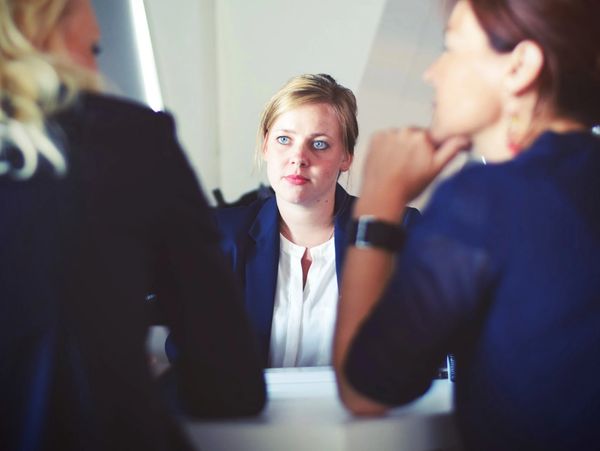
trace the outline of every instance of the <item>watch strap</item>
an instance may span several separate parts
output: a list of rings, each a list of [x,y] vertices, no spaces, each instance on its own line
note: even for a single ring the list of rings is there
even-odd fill
[[[349,231],[349,244],[361,248],[378,248],[393,252],[400,250],[404,242],[405,234],[403,227],[401,225],[376,219],[374,216],[364,215],[356,219],[350,224]]]

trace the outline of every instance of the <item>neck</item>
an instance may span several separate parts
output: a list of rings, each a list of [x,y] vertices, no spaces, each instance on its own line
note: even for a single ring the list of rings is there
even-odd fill
[[[514,157],[515,155],[508,146],[507,131],[510,127],[508,118],[503,118],[497,125],[484,130],[473,137],[473,147],[476,152],[484,156],[489,161],[499,162],[508,160]],[[535,118],[531,117],[526,121],[527,127],[523,127],[519,142],[520,149],[525,150],[532,145],[535,140],[543,133],[547,131],[552,131],[558,133],[565,133],[576,131],[585,130],[585,126],[579,122],[569,118],[564,118],[548,115],[543,115]]]
[[[547,131],[552,131],[558,133],[567,133],[577,131],[582,131],[586,129],[585,125],[573,119],[567,118],[557,118],[550,122],[545,129],[540,132]]]
[[[502,121],[502,122],[493,127],[488,128],[473,136],[472,143],[474,152],[485,157],[486,161],[493,162],[502,162],[513,157],[506,144],[506,130],[508,127],[507,122]]]
[[[330,239],[333,234],[334,223],[333,219],[334,203],[334,197],[328,200],[319,202],[309,207],[277,200],[277,203],[280,215],[280,232],[289,240],[297,245],[309,248],[322,244]]]

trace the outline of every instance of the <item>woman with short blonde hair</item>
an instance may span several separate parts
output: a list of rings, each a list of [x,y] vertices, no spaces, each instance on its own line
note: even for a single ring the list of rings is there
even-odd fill
[[[283,113],[306,104],[315,103],[325,103],[330,105],[334,111],[340,124],[343,144],[349,155],[353,156],[355,147],[359,132],[357,117],[357,108],[356,99],[351,90],[337,83],[329,74],[304,74],[290,79],[267,103],[262,112],[257,133],[257,146],[255,156],[258,162],[262,162],[263,145],[266,137],[275,120]]]
[[[274,367],[319,366],[331,365],[331,342],[339,292],[338,287],[346,244],[346,231],[353,198],[337,182],[340,174],[350,169],[358,133],[357,108],[354,94],[328,74],[304,74],[291,79],[268,101],[261,116],[257,134],[256,159],[266,164],[267,176],[276,195],[244,207],[220,209],[216,213],[217,224],[222,234],[222,247],[244,288],[246,307],[258,336],[264,365]],[[415,209],[407,208],[403,220],[408,224],[419,214]]]

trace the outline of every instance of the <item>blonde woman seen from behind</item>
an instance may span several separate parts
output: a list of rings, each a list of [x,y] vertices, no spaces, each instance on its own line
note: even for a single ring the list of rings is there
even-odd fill
[[[148,365],[145,345],[148,326],[146,294],[156,292],[158,306],[180,350],[180,359],[171,370],[177,385],[178,398],[172,400],[183,412],[198,416],[255,415],[266,402],[262,369],[233,276],[222,260],[207,204],[175,137],[173,120],[168,114],[156,113],[140,105],[101,95],[95,60],[100,34],[90,0],[0,0],[0,253],[0,445],[3,450],[151,450],[192,449],[160,395]]]

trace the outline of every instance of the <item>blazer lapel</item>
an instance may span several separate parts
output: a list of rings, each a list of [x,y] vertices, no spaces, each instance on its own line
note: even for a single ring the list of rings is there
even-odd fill
[[[354,202],[354,197],[350,196],[339,184],[336,187],[334,212],[335,216],[334,227],[334,240],[336,259],[336,273],[338,285],[341,288],[340,282],[347,243],[347,230],[348,224],[351,218],[352,210],[352,206]]]
[[[254,245],[249,248],[246,269],[246,296],[247,310],[252,321],[255,326],[264,360],[264,365],[268,366],[269,347],[278,269],[279,249],[279,215],[274,195],[266,201],[259,211],[248,233]]]

